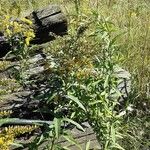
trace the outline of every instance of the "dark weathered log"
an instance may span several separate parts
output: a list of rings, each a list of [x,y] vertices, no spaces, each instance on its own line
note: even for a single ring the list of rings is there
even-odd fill
[[[65,15],[63,13],[58,5],[50,5],[40,10],[33,11],[31,14],[26,17],[27,18],[31,20],[32,20],[33,24],[33,28],[36,36],[31,42],[33,44],[41,44],[55,39],[55,35],[63,36],[63,35],[67,34],[67,19]],[[3,37],[3,33],[0,32],[0,58],[4,57],[9,51],[10,51],[11,47],[4,36]]]
[[[57,5],[50,5],[45,8],[41,10],[34,11],[28,16],[26,17],[31,20],[32,20],[33,24],[33,27],[36,34],[36,38],[31,42],[34,43],[39,44],[47,42],[54,39],[54,36],[50,33],[53,33],[57,35],[61,35],[61,36],[67,33],[67,19],[65,15],[62,12],[59,6]]]

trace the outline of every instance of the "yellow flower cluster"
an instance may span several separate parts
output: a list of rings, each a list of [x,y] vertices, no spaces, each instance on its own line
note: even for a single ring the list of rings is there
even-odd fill
[[[8,116],[13,112],[10,110],[6,110],[8,111],[2,110],[4,111],[0,111],[0,118]]]
[[[9,61],[0,61],[0,71],[4,70],[10,66],[11,62]]]
[[[0,134],[0,149],[3,150],[9,150],[9,146],[13,143],[14,139],[14,136],[5,134],[5,135]]]
[[[0,80],[0,90],[6,90],[8,92],[15,91],[19,89],[20,85],[19,84],[15,79],[4,78]]]
[[[31,40],[35,37],[34,33],[32,29],[28,29],[30,30],[23,32],[23,33],[26,38],[25,37],[25,42],[27,46],[29,45]]]
[[[22,18],[21,21],[25,22],[27,24],[32,25],[32,21],[28,20],[30,19]]]
[[[13,126],[7,127],[2,130],[0,134],[0,150],[9,150],[10,145],[14,142],[16,136],[20,135],[21,134],[25,134],[23,133],[29,132],[29,133],[34,130],[38,128],[37,127],[36,125],[32,126],[28,126],[30,125],[26,126]]]
[[[9,83],[9,85],[12,84],[16,84],[18,82],[14,79],[4,78],[0,80],[0,86],[8,86]]]
[[[13,20],[9,17],[11,16],[6,15],[3,17],[1,17],[0,22],[0,32],[1,30],[4,34],[6,38],[10,39],[12,37],[17,36],[15,37],[19,36],[20,38],[20,36],[23,38],[21,38],[26,46],[28,46],[30,41],[31,41],[31,38],[32,40],[35,36],[33,29],[31,29],[32,22],[29,20],[25,18],[23,18],[19,21]]]
[[[4,78],[0,80],[0,101],[3,101],[3,97],[2,99],[3,96],[11,93],[15,91],[19,91],[20,89],[20,84],[14,79]]]

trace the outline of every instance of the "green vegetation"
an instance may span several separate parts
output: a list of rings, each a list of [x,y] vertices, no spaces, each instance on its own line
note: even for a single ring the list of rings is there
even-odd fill
[[[65,124],[72,124],[84,131],[80,123],[84,121],[88,121],[95,133],[98,141],[103,150],[148,150],[150,146],[150,139],[149,135],[150,129],[150,123],[148,119],[150,103],[150,25],[150,5],[149,0],[82,0],[43,0],[42,4],[37,0],[1,0],[0,9],[0,13],[2,17],[0,23],[0,32],[2,30],[12,46],[15,41],[15,37],[19,38],[19,42],[15,44],[15,48],[10,53],[15,55],[19,61],[18,68],[14,68],[14,72],[11,79],[1,79],[0,86],[5,86],[6,90],[0,91],[0,102],[6,94],[8,94],[21,87],[29,87],[41,78],[46,80],[46,84],[51,86],[51,90],[47,90],[48,92],[39,94],[34,97],[45,104],[39,111],[42,113],[46,111],[54,116],[52,125],[46,124],[42,135],[38,135],[31,143],[20,145],[32,149],[38,149],[40,145],[47,141],[51,141],[44,148],[50,150],[68,149],[67,146],[60,146],[57,141],[62,137],[74,144],[81,150],[81,147],[72,137],[65,128],[61,128]],[[24,17],[28,12],[45,6],[51,3],[58,3],[61,7],[67,16],[69,29],[68,34],[63,37],[58,37],[44,46],[43,51],[46,56],[44,64],[45,69],[44,74],[35,80],[31,80],[26,73],[30,64],[28,62],[31,56],[34,52],[35,46],[29,45],[30,40],[35,37],[31,28],[30,20],[22,20],[27,24],[20,29],[21,25],[17,23],[18,31],[14,32],[15,22],[9,23],[9,16],[20,17]],[[132,86],[129,95],[122,108],[118,108],[119,98],[121,93],[117,90],[117,83],[119,79],[115,75],[114,69],[117,65],[121,66],[130,72],[132,77]],[[0,70],[4,70],[11,63],[4,59],[0,64]],[[4,143],[4,134],[0,132],[0,149]],[[0,115],[0,122],[3,122],[5,115]],[[15,141],[13,137],[5,149]],[[67,108],[68,113],[62,113],[62,108]],[[8,88],[10,81],[14,82],[14,86]],[[49,106],[53,106],[55,110],[49,111]],[[85,147],[88,150],[90,142],[88,142]],[[8,31],[8,26],[11,26],[12,31]],[[3,132],[7,129],[1,129]],[[26,38],[24,39],[24,34]]]

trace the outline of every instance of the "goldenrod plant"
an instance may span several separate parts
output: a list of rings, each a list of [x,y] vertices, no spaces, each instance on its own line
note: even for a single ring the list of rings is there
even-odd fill
[[[27,59],[28,48],[30,40],[34,38],[34,34],[33,30],[29,27],[32,23],[31,21],[25,18],[22,18],[19,22],[16,20],[11,20],[12,18],[8,15],[4,15],[0,17],[1,22],[0,25],[0,29],[1,33],[3,33],[6,40],[11,46],[12,48],[10,52],[11,53],[15,54],[16,56],[20,61],[20,65],[24,64],[25,59]],[[0,138],[0,149],[5,150],[9,150],[11,145],[15,143],[15,137],[25,133],[30,132],[37,128],[36,126],[31,126],[27,125],[29,126],[17,126],[1,127]],[[19,91],[20,87],[21,87],[19,81],[11,77],[9,78],[5,77],[0,79],[0,98],[1,102],[6,99],[5,96],[8,96],[8,94]],[[0,110],[0,126],[7,122],[9,120],[5,117],[7,117],[13,112],[10,110]],[[10,61],[4,60],[7,58],[4,58],[4,59],[0,61],[0,69],[1,73],[4,72],[10,68],[12,68],[12,65]]]
[[[21,59],[25,59],[28,51],[29,42],[35,37],[33,29],[31,29],[32,22],[29,20],[25,18],[23,18],[19,21],[15,20],[10,20],[12,19],[9,15],[5,15],[0,17],[1,20],[0,27],[1,32],[4,33],[4,36],[11,46],[12,48],[12,52],[14,53],[18,53],[15,55],[22,57]]]
[[[2,15],[0,19],[1,20],[0,27],[0,31],[3,33],[6,40],[10,45],[11,49],[10,48],[10,52],[7,53],[3,61],[4,64],[4,62],[6,63],[5,59],[6,59],[8,55],[12,54],[15,55],[16,59],[18,59],[19,63],[17,65],[20,69],[21,70],[16,69],[14,65],[13,69],[14,68],[16,72],[16,77],[21,79],[18,81],[24,83],[20,80],[22,79],[23,81],[25,76],[24,73],[28,66],[27,62],[29,54],[28,54],[30,49],[29,46],[31,40],[35,37],[34,32],[32,28],[32,22],[29,20],[25,18],[21,18],[18,22],[17,19],[14,19],[8,15]]]
[[[36,126],[9,126],[11,127],[6,127],[1,130],[0,137],[0,146],[1,150],[9,150],[11,145],[13,145],[13,142],[15,145],[15,137],[21,135],[19,134],[23,134],[29,132],[29,133],[36,129],[38,127]]]
[[[10,115],[12,112],[11,110],[5,111],[7,110],[2,110],[4,111],[0,111],[0,118],[6,117]]]
[[[18,145],[20,146],[19,144],[17,145],[15,142],[15,138],[20,135],[25,133],[29,133],[38,128],[38,126],[34,125],[17,126],[14,126],[2,127],[3,123],[4,124],[8,121],[7,119],[12,113],[12,111],[10,110],[1,110],[0,113],[0,132],[1,130],[0,135],[0,149],[3,150],[9,150],[10,148],[14,143],[14,145],[16,144],[18,147]]]

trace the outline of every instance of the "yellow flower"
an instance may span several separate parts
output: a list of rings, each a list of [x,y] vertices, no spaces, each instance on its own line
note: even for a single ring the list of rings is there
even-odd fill
[[[3,70],[4,70],[10,66],[11,64],[11,62],[9,61],[0,61],[0,71]]]
[[[135,12],[131,12],[131,16],[133,17],[137,17],[137,14]]]
[[[29,37],[34,38],[35,36],[35,35],[32,29],[31,29],[28,31],[24,32],[24,36],[27,37]]]
[[[9,20],[10,18],[10,16],[9,15],[5,15],[5,20]]]
[[[0,149],[3,150],[9,150],[9,146],[13,143],[14,139],[14,136],[10,134],[6,134],[8,133],[4,134],[0,134]]]
[[[30,25],[32,25],[32,21],[28,20],[30,19],[23,18],[20,20]]]
[[[10,110],[6,111],[0,111],[0,118],[6,116],[10,115],[12,112],[13,111],[8,111]]]
[[[0,145],[2,145],[4,143],[3,138],[0,138]]]
[[[6,34],[10,37],[12,33],[11,30],[7,29],[6,30]]]
[[[28,36],[25,40],[26,45],[28,46],[30,43],[31,38],[29,37]]]
[[[31,39],[35,37],[35,35],[32,29],[30,29],[30,30],[23,33],[26,38],[25,41],[26,46],[28,46],[30,43]]]
[[[29,133],[34,130],[37,129],[37,126],[13,126],[9,127],[5,127],[4,130],[1,131],[0,136],[0,150],[9,150],[10,145],[14,142],[16,136],[21,135],[19,134],[23,134],[27,132]]]
[[[22,31],[22,25],[21,25],[15,21],[13,23],[13,31],[14,33],[18,33]]]

